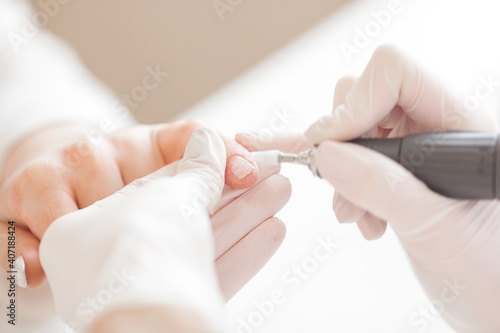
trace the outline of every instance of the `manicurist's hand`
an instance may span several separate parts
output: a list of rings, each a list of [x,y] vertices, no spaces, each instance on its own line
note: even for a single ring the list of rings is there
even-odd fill
[[[325,116],[310,126],[305,135],[311,142],[318,145],[316,160],[319,173],[336,188],[333,206],[338,220],[345,223],[356,222],[363,235],[370,240],[380,237],[389,223],[398,236],[422,285],[448,323],[459,332],[500,332],[500,205],[497,200],[481,201],[455,200],[438,195],[402,167],[383,155],[358,145],[341,142],[360,137],[398,137],[413,133],[449,130],[469,130],[498,132],[497,122],[491,114],[480,111],[465,111],[443,88],[440,84],[404,55],[392,48],[386,46],[378,48],[360,78],[346,77],[337,84],[332,115]]]

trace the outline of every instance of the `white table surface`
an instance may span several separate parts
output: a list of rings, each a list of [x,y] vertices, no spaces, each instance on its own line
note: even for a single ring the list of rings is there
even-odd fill
[[[292,179],[293,193],[289,203],[278,215],[287,225],[287,237],[278,252],[250,283],[226,305],[227,332],[258,333],[301,332],[382,332],[397,333],[438,332],[442,333],[453,332],[440,318],[418,316],[419,310],[429,308],[430,304],[414,276],[397,239],[390,229],[379,241],[368,242],[364,240],[354,225],[339,225],[331,209],[333,190],[326,182],[313,178],[305,167],[285,166],[282,173]],[[500,82],[498,35],[500,21],[498,17],[499,2],[488,0],[464,1],[440,0],[401,0],[402,12],[393,16],[391,22],[364,48],[348,62],[340,50],[339,42],[352,42],[357,27],[363,29],[372,19],[370,12],[386,9],[390,1],[359,1],[352,3],[184,114],[181,118],[201,118],[231,134],[243,130],[269,128],[276,111],[285,109],[294,116],[286,128],[302,130],[318,117],[331,111],[334,87],[337,80],[345,74],[359,75],[376,47],[387,42],[397,45],[423,63],[452,89],[463,96],[471,95],[479,82],[479,75],[491,76]],[[330,237],[341,245],[326,259],[314,266],[313,254],[319,239]],[[311,274],[291,284],[289,270],[300,264],[306,265]],[[283,293],[281,304],[260,311],[256,304],[270,299],[273,292]],[[481,106],[500,111],[499,94],[496,90],[490,99],[483,101]],[[242,320],[252,326],[244,328],[240,325]]]

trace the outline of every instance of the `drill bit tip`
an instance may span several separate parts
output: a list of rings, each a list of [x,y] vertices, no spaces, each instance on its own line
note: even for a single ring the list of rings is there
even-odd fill
[[[245,154],[245,158],[249,160],[255,161],[255,162],[268,164],[277,165],[281,163],[280,158],[280,154],[282,153],[278,150],[269,150],[267,151],[260,151],[250,152]]]

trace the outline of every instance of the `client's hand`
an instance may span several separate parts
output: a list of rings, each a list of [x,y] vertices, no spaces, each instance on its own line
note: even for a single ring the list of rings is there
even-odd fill
[[[89,205],[110,195],[129,183],[181,158],[191,133],[202,124],[195,121],[188,121],[154,126],[135,126],[125,131],[105,137],[93,145],[88,141],[81,141],[76,127],[64,126],[45,130],[23,141],[12,153],[7,161],[0,193],[1,245],[0,257],[5,270],[7,262],[7,220],[16,220],[16,256],[24,258],[28,285],[34,288],[46,279],[38,257],[39,241],[47,228],[56,218]],[[227,151],[226,188],[223,198],[213,217],[217,243],[217,256],[223,291],[228,297],[241,287],[262,266],[278,247],[284,235],[284,225],[271,217],[285,204],[290,192],[288,183],[280,176],[268,177],[277,171],[271,170],[261,173],[261,182],[245,195],[232,201],[245,192],[234,188],[248,188],[255,184],[259,176],[258,166],[241,158],[247,150],[231,139],[222,136]],[[263,201],[258,193],[280,192],[280,199],[272,203]],[[240,266],[231,279],[225,278],[232,264],[240,264],[247,261],[244,271]],[[237,215],[243,209],[248,213]],[[242,219],[237,223],[233,223],[237,219]]]
[[[57,311],[64,321],[77,332],[104,332],[108,333],[145,332],[220,332],[222,303],[213,260],[214,252],[213,234],[207,210],[213,208],[219,199],[224,185],[225,151],[223,142],[214,130],[202,127],[193,133],[182,161],[164,167],[135,181],[108,197],[88,207],[60,217],[47,230],[40,244],[40,258],[52,290]]]

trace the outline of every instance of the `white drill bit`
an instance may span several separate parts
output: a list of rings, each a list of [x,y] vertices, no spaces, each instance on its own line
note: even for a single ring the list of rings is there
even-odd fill
[[[314,158],[315,148],[313,147],[305,151],[297,154],[289,153],[285,153],[278,150],[259,151],[251,152],[245,154],[245,158],[261,163],[269,164],[274,165],[278,165],[282,163],[291,163],[300,164],[308,166],[315,176],[319,176],[314,162]]]

